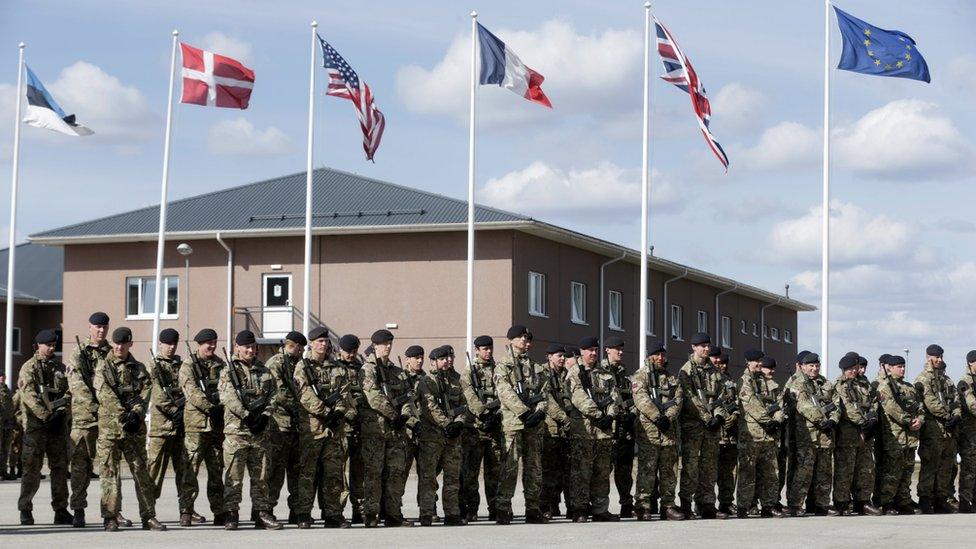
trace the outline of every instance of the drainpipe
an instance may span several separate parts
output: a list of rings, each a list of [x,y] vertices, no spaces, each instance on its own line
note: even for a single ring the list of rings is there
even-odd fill
[[[233,251],[225,242],[222,238],[220,232],[217,232],[215,236],[218,243],[226,250],[228,255],[227,266],[227,322],[226,326],[227,342],[227,348],[232,348],[233,334],[231,333],[232,329],[233,307],[233,268],[234,264],[233,257]]]
[[[735,291],[739,288],[739,282],[734,282],[734,286],[731,288],[717,294],[715,298],[715,311],[716,333],[716,337],[720,347],[722,343],[721,339],[721,321],[719,305],[719,300],[721,296]],[[731,331],[731,325],[730,327],[730,333]]]
[[[777,305],[782,302],[783,298],[782,297],[778,297],[776,302],[765,305],[761,308],[760,323],[760,328],[759,326],[761,345],[760,350],[764,352],[765,350],[765,332],[764,325],[765,327],[764,318],[765,310],[770,307]]]
[[[689,273],[688,268],[684,268],[684,272],[680,275],[665,281],[663,288],[663,334],[662,341],[663,345],[667,350],[670,339],[669,335],[670,331],[669,326],[671,317],[668,304],[668,286],[673,282],[686,277]]]
[[[623,260],[626,256],[627,252],[623,252],[619,257],[607,261],[601,264],[600,271],[600,311],[599,348],[599,356],[602,361],[604,347],[605,313],[605,290],[604,286],[605,274],[605,268],[611,264]]]

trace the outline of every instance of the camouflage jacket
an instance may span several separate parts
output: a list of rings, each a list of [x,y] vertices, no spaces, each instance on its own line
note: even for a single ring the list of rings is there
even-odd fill
[[[612,425],[604,429],[595,423],[605,416],[615,416],[623,410],[623,403],[614,373],[608,370],[605,363],[599,363],[591,369],[580,363],[568,369],[567,379],[573,405],[578,412],[571,415],[571,437],[579,439],[599,440],[612,438],[614,433]],[[588,376],[589,382],[585,382]]]
[[[811,379],[804,374],[804,378],[799,378],[794,383],[796,413],[794,419],[795,436],[797,444],[812,445],[819,448],[832,448],[834,444],[834,431],[825,432],[820,428],[828,419],[839,424],[840,416],[840,410],[835,400],[834,385],[821,375]]]
[[[673,446],[677,444],[679,437],[678,419],[681,413],[684,399],[684,391],[678,379],[663,369],[657,370],[646,366],[639,369],[633,376],[631,388],[639,420],[636,425],[637,436],[644,439],[657,446]],[[662,432],[654,422],[658,420],[664,407],[664,414],[671,423],[668,429]]]
[[[751,443],[762,442],[771,442],[778,443],[781,429],[772,429],[771,424],[779,423],[781,426],[786,420],[783,392],[775,381],[768,378],[760,372],[753,372],[746,368],[739,383],[738,400],[740,407],[738,437],[738,441]]]
[[[21,366],[18,378],[18,386],[20,394],[20,407],[23,414],[22,423],[26,432],[32,431],[44,428],[44,422],[51,416],[52,408],[64,408],[67,412],[68,404],[68,385],[64,364],[54,359],[44,360],[36,354]]]
[[[610,372],[614,375],[616,385],[620,393],[622,404],[622,411],[635,412],[635,405],[633,399],[631,384],[632,379],[626,372],[626,368],[624,364],[620,362],[611,364],[606,358],[601,365],[604,369]]]
[[[545,366],[533,363],[527,354],[514,355],[510,354],[496,363],[494,374],[494,383],[501,403],[502,417],[502,429],[506,432],[515,432],[525,429],[524,423],[519,416],[528,411],[546,411],[549,400],[546,390],[546,383]],[[528,400],[541,395],[541,400],[529,407],[523,399]],[[519,395],[519,387],[521,383],[523,394]]]
[[[0,428],[9,428],[13,426],[15,422],[15,415],[13,399],[13,395],[9,387],[4,382],[0,386]]]
[[[183,433],[183,415],[185,407],[185,398],[179,384],[179,371],[182,360],[177,354],[171,359],[167,359],[157,356],[151,364],[150,377],[152,382],[149,436],[169,436]]]
[[[720,432],[720,444],[725,445],[736,445],[738,442],[739,419],[741,414],[738,398],[739,390],[737,385],[727,373],[720,370],[722,385],[722,390],[719,397],[725,404],[725,420]]]
[[[835,382],[835,401],[840,409],[841,417],[836,434],[836,442],[839,447],[859,446],[865,439],[865,435],[862,431],[862,427],[873,417],[878,422],[877,413],[878,404],[876,395],[871,385],[866,383],[861,378],[845,379],[842,374]],[[873,438],[869,433],[868,438]]]
[[[417,384],[417,399],[419,403],[418,411],[423,427],[420,433],[420,439],[432,439],[439,440],[444,438],[443,429],[455,421],[467,423],[470,416],[461,386],[461,376],[453,369],[445,371],[435,369],[420,379]]]
[[[357,414],[357,406],[351,390],[350,371],[346,366],[326,358],[324,362],[319,362],[309,355],[297,364],[294,377],[303,413],[299,414],[299,431],[311,435],[314,439],[331,438],[342,438],[349,432]],[[344,419],[333,429],[325,423],[326,416],[333,411],[341,413]],[[336,401],[330,407],[325,401]]]
[[[97,426],[97,420],[98,404],[94,390],[94,371],[99,361],[104,359],[111,350],[111,346],[106,341],[98,346],[93,345],[90,338],[86,338],[82,344],[82,348],[77,348],[72,352],[67,364],[67,373],[71,400],[72,428],[86,429]],[[81,359],[83,352],[86,360]]]
[[[244,422],[244,418],[251,413],[246,406],[245,401],[250,404],[263,399],[265,404],[263,411],[259,407],[255,407],[255,413],[260,413],[273,418],[276,408],[277,384],[271,372],[261,361],[256,358],[249,364],[232,357],[232,363],[221,369],[218,384],[220,402],[224,404],[224,433],[258,439],[269,435],[269,429],[254,435]],[[231,379],[231,368],[236,373],[240,383],[240,390],[243,394],[243,401]]]
[[[546,367],[546,373],[548,380],[548,388],[550,393],[551,403],[547,406],[546,429],[546,434],[551,437],[568,437],[571,423],[569,415],[574,409],[568,379],[568,370],[564,368],[556,372],[550,367]]]
[[[921,438],[929,439],[934,438],[948,438],[954,435],[953,429],[948,428],[946,424],[952,416],[961,418],[961,408],[955,385],[945,373],[944,369],[937,370],[927,364],[924,369],[916,378],[914,383],[916,390],[922,401],[925,414],[925,423],[920,432]]]
[[[276,383],[277,391],[275,398],[276,405],[271,424],[272,429],[282,432],[293,432],[297,431],[298,416],[301,406],[298,400],[298,392],[294,382],[297,363],[303,358],[286,355],[280,348],[265,364],[270,371]]]
[[[725,420],[729,415],[724,407],[717,405],[722,394],[725,390],[724,380],[721,372],[706,360],[704,363],[696,363],[692,354],[679,371],[678,378],[682,388],[684,396],[680,420],[682,429],[692,431],[703,431],[706,423],[714,416]]]
[[[883,445],[895,444],[905,448],[918,446],[919,435],[920,431],[911,431],[910,426],[915,419],[920,419],[924,423],[925,418],[920,399],[914,386],[903,379],[887,376],[879,376],[878,387],[878,396],[883,412],[880,417],[882,427]]]
[[[976,374],[968,372],[962,376],[958,383],[957,388],[963,412],[962,416],[961,431],[970,434],[976,434]]]
[[[213,423],[208,416],[212,408],[220,402],[218,386],[221,371],[226,367],[223,360],[215,355],[208,359],[203,358],[196,354],[196,361],[201,371],[197,373],[193,357],[188,357],[182,364],[179,371],[178,382],[187,401],[184,410],[184,424],[186,432],[214,432]],[[223,417],[217,420],[219,425]]]
[[[127,436],[146,436],[146,428],[144,422],[137,433],[130,434],[122,431],[123,414],[130,410],[141,417],[145,417],[152,387],[149,374],[144,364],[136,360],[130,353],[124,359],[120,359],[110,352],[106,357],[98,362],[95,372],[94,385],[99,403],[98,426],[99,430],[98,438],[111,440],[123,438]]]
[[[362,385],[363,379],[363,364],[357,357],[349,361],[344,361],[337,358],[337,363],[348,369],[347,378],[350,384],[349,388],[358,411],[370,408]],[[361,418],[358,414],[354,428],[358,430],[358,423]]]
[[[496,367],[494,360],[486,361],[476,357],[461,376],[460,381],[463,393],[469,409],[474,418],[473,426],[478,428],[483,438],[491,435],[481,432],[483,424],[480,418],[487,406],[485,405],[499,400],[494,381],[494,374]],[[501,413],[499,402],[495,413]]]
[[[381,361],[371,354],[362,369],[362,387],[369,407],[360,410],[360,430],[363,436],[404,436],[406,425],[415,425],[418,421],[415,404],[415,397],[406,373],[399,367],[388,360]],[[393,423],[405,418],[404,428],[397,429]]]

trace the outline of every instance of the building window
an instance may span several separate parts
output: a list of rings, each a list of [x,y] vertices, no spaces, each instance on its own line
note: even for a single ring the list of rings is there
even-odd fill
[[[12,327],[12,339],[10,347],[12,354],[17,355],[21,355],[21,329],[18,327]]]
[[[759,336],[758,327],[757,323],[752,323],[752,333],[753,337],[757,337]]]
[[[792,343],[792,334],[790,330],[784,330],[783,334],[783,338],[786,343]]]
[[[741,334],[747,335],[747,325],[746,321],[742,320],[741,322],[740,320],[740,330]]]
[[[647,330],[647,335],[655,335],[655,304],[653,299],[648,299],[646,302]]]
[[[699,310],[697,314],[697,331],[699,332],[708,333],[708,312]]]
[[[529,314],[536,316],[546,316],[546,303],[545,294],[546,288],[545,275],[540,273],[530,271],[528,275],[528,304]]]
[[[779,341],[779,329],[774,327],[772,328],[771,329],[771,339],[777,341]]]
[[[155,277],[129,277],[125,280],[127,284],[126,299],[126,319],[151,319],[156,311],[153,302],[155,294]],[[167,276],[163,278],[164,286],[164,291],[161,296],[164,306],[160,316],[165,319],[175,319],[178,315],[179,289],[179,278],[174,276]]]
[[[680,305],[671,305],[671,335],[672,339],[679,340],[683,339],[682,323],[683,309]]]
[[[763,327],[763,338],[768,339],[769,337],[769,329],[768,325],[764,324]]]
[[[731,318],[724,315],[721,319],[721,346],[725,348],[732,348],[731,341]]]
[[[609,328],[615,330],[623,331],[622,322],[622,292],[611,290],[609,292]]]
[[[587,324],[586,315],[586,294],[587,286],[583,283],[573,281],[571,284],[571,322],[578,324]]]

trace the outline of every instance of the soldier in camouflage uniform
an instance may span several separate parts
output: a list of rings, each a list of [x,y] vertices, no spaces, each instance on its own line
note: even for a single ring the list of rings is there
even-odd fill
[[[721,374],[722,391],[719,398],[724,401],[727,412],[726,418],[721,430],[717,470],[718,499],[720,511],[730,516],[738,514],[733,501],[735,496],[736,480],[736,469],[738,461],[738,433],[740,413],[738,407],[738,388],[728,373],[729,356],[721,351],[716,345],[710,353],[710,360],[712,364]],[[716,355],[712,355],[716,349],[720,352]]]
[[[841,414],[836,433],[836,446],[834,450],[834,470],[833,493],[834,506],[839,514],[880,515],[882,511],[870,504],[870,498],[874,485],[875,471],[873,449],[879,423],[877,412],[877,401],[870,384],[864,384],[859,375],[859,356],[855,353],[848,353],[839,362],[841,374],[835,383],[835,401],[839,406]],[[850,504],[853,496],[853,509]]]
[[[794,421],[796,414],[796,400],[795,385],[802,382],[805,377],[801,368],[801,360],[811,351],[803,350],[796,356],[792,373],[783,386],[783,399],[784,423],[781,429],[781,435],[780,449],[777,459],[779,471],[779,488],[778,493],[782,494],[791,484],[796,471],[796,462],[795,443],[796,437]],[[777,509],[784,510],[782,503],[777,503]]]
[[[830,504],[830,495],[833,459],[834,431],[840,418],[840,411],[835,402],[833,385],[820,374],[820,358],[814,353],[809,353],[800,361],[804,379],[794,384],[796,414],[793,418],[795,434],[796,472],[787,493],[788,516],[804,516],[803,502],[814,513],[821,516],[836,516],[837,512]]]
[[[424,357],[424,349],[416,344],[407,348],[404,352],[406,363],[403,368],[407,378],[410,390],[416,394],[418,383],[428,375],[423,369]],[[409,478],[410,469],[416,461],[419,453],[420,436],[413,436],[412,431],[407,430],[408,440],[405,465],[403,473],[405,486]],[[431,362],[443,350],[446,359],[448,353],[447,349],[438,347],[430,352]],[[420,479],[418,463],[417,475],[418,479],[418,507],[420,503],[420,492],[419,487]],[[434,512],[434,520],[439,519]]]
[[[369,406],[365,393],[362,388],[363,365],[358,356],[360,341],[356,335],[346,334],[339,339],[339,354],[337,362],[347,369],[347,373],[350,393],[355,404],[356,412],[355,419],[349,422],[347,426],[348,462],[348,477],[347,488],[342,494],[341,508],[345,508],[347,499],[352,507],[352,524],[363,523],[362,509],[364,484],[364,465],[362,455],[362,448],[361,425],[364,412]]]
[[[145,444],[146,438],[145,418],[151,389],[151,380],[145,366],[131,355],[132,331],[125,327],[114,329],[111,337],[112,348],[108,355],[97,364],[93,382],[99,406],[96,460],[99,465],[101,489],[101,513],[106,531],[118,531],[120,522],[121,500],[120,462],[124,458],[133,477],[143,529],[162,531],[167,528],[155,518],[155,490],[148,472]]]
[[[52,506],[55,512],[54,524],[72,524],[72,515],[67,511],[68,501],[67,474],[67,414],[69,406],[68,384],[65,373],[65,366],[54,358],[57,336],[55,330],[41,330],[34,339],[36,349],[32,357],[21,366],[17,382],[21,397],[20,405],[23,416],[24,435],[23,450],[23,472],[20,495],[17,504],[22,525],[34,525],[32,500],[39,487],[42,465],[46,456],[51,475]]]
[[[272,512],[277,505],[282,489],[287,479],[288,498],[287,505],[289,510],[288,524],[297,524],[296,508],[298,495],[298,483],[300,472],[300,440],[298,428],[300,405],[294,379],[297,363],[301,360],[304,349],[308,342],[305,336],[298,332],[292,331],[286,335],[280,350],[265,363],[276,381],[275,410],[268,429],[271,441],[271,467],[269,479],[269,495]]]
[[[211,510],[214,514],[213,525],[225,526],[227,515],[224,503],[223,464],[223,445],[224,407],[219,398],[218,385],[220,373],[225,367],[224,361],[216,355],[217,335],[214,330],[206,328],[199,331],[193,339],[198,345],[196,353],[187,348],[189,354],[180,367],[178,382],[186,399],[184,417],[186,464],[183,493],[186,507],[180,509],[180,526],[191,526],[199,515],[194,512],[194,504],[199,493],[198,474],[201,464],[205,464],[207,472],[207,495]]]
[[[622,338],[614,336],[607,338],[604,346],[606,357],[603,367],[614,375],[616,385],[621,396],[622,405],[615,423],[612,452],[614,482],[618,492],[620,507],[620,518],[633,518],[635,513],[633,497],[631,493],[634,481],[633,472],[636,444],[634,435],[636,419],[636,410],[631,388],[631,380],[627,373],[627,369],[623,362],[623,352],[624,342]],[[638,509],[638,515],[643,511]]]
[[[783,393],[773,378],[777,362],[770,357],[766,357],[762,351],[751,349],[745,352],[746,367],[739,384],[738,399],[741,409],[738,420],[738,479],[736,499],[739,503],[737,510],[737,518],[748,518],[747,503],[757,498],[762,505],[760,517],[782,517],[783,513],[775,506],[779,502],[777,457],[781,427],[785,419],[783,408]]]
[[[560,514],[559,505],[561,495],[566,497],[568,507],[570,470],[570,454],[571,448],[569,436],[570,423],[569,414],[574,412],[568,385],[564,347],[557,344],[551,344],[546,351],[548,366],[546,373],[548,377],[548,387],[554,405],[547,406],[546,428],[543,434],[542,447],[542,483],[541,498],[545,516],[549,519]]]
[[[103,312],[96,312],[89,316],[89,334],[79,347],[72,352],[67,365],[68,382],[71,395],[71,428],[69,436],[71,443],[69,461],[71,492],[70,504],[74,517],[73,526],[78,527],[85,527],[85,510],[87,506],[87,493],[91,480],[98,436],[98,402],[94,390],[93,380],[95,367],[99,361],[104,359],[111,349],[107,339],[110,318]]]
[[[12,440],[16,424],[12,392],[6,382],[6,377],[4,373],[0,371],[0,480],[13,480],[16,478],[7,467],[11,450]]]
[[[681,451],[681,470],[679,495],[682,512],[688,517],[692,517],[692,502],[694,502],[701,517],[708,519],[724,519],[729,516],[715,507],[715,485],[717,477],[720,432],[730,414],[719,399],[724,387],[721,373],[709,362],[710,337],[705,333],[697,333],[690,338],[692,353],[688,360],[682,367],[678,375],[684,395],[682,410],[680,415]]]
[[[413,399],[405,373],[389,359],[394,336],[386,329],[375,331],[371,338],[373,350],[363,367],[362,387],[369,407],[360,410],[360,424],[364,478],[363,519],[366,527],[377,527],[381,503],[384,511],[384,524],[389,527],[411,527],[413,523],[404,519],[401,510],[404,487],[404,472],[408,440],[406,430],[417,431],[419,422],[416,416]]]
[[[884,457],[883,477],[879,489],[879,500],[886,514],[892,515],[916,513],[910,496],[910,487],[915,465],[915,457],[919,439],[919,433],[925,421],[924,411],[914,386],[904,380],[905,369],[905,361],[903,357],[889,355],[886,359],[887,368],[884,377],[878,380],[878,398],[881,403],[883,414],[880,415]]]
[[[685,515],[675,505],[675,493],[678,456],[678,418],[681,411],[684,394],[678,379],[666,372],[667,363],[666,350],[660,342],[654,342],[648,346],[649,356],[645,366],[633,375],[632,392],[639,420],[636,424],[638,470],[636,493],[636,505],[641,510],[637,517],[639,521],[650,521],[653,517],[652,509],[657,508],[657,494],[661,494],[660,516],[661,520],[685,520]]]
[[[306,357],[297,364],[294,375],[302,410],[299,415],[300,451],[300,476],[297,489],[295,510],[299,529],[306,529],[312,525],[311,511],[316,492],[315,484],[317,471],[321,471],[321,488],[320,505],[323,511],[325,528],[346,528],[350,526],[343,516],[345,480],[344,471],[348,453],[347,434],[357,414],[356,404],[350,389],[350,369],[330,357],[330,343],[327,328],[319,327],[309,332],[310,350]]]
[[[957,512],[949,501],[955,494],[954,468],[957,450],[957,428],[962,419],[961,408],[955,386],[945,372],[946,365],[942,358],[943,350],[939,345],[930,345],[926,351],[927,359],[923,370],[915,379],[915,388],[923,403],[925,419],[920,435],[919,455],[921,459],[918,482],[916,487],[920,510],[925,514]]]
[[[234,356],[220,374],[218,386],[220,402],[224,404],[224,500],[228,515],[224,527],[228,530],[236,530],[239,525],[239,508],[241,504],[245,470],[250,479],[250,495],[255,528],[275,530],[282,528],[282,524],[274,517],[268,484],[271,464],[271,439],[268,428],[276,409],[277,384],[270,370],[256,357],[257,345],[253,332],[244,329],[235,336]]]
[[[496,520],[495,501],[497,497],[498,481],[503,444],[502,421],[500,403],[494,381],[495,363],[493,356],[493,339],[485,334],[474,339],[475,357],[461,377],[461,384],[467,405],[475,421],[466,428],[462,436],[463,459],[461,477],[461,499],[468,522],[478,520],[478,510],[480,505],[479,472],[483,471],[483,476],[489,520]]]
[[[533,363],[527,353],[533,336],[523,325],[515,325],[508,330],[507,336],[510,341],[509,352],[497,362],[494,374],[494,384],[501,404],[503,440],[498,490],[495,502],[496,524],[510,524],[513,516],[511,503],[515,490],[520,463],[522,467],[522,481],[527,523],[547,523],[540,498],[541,492],[542,466],[541,459],[543,422],[545,418],[549,399],[545,390],[545,379],[544,366]]]
[[[974,498],[976,496],[976,349],[968,353],[966,357],[967,367],[957,386],[960,401],[962,405],[962,420],[959,426],[959,453],[960,457],[959,478],[959,513],[975,513]]]

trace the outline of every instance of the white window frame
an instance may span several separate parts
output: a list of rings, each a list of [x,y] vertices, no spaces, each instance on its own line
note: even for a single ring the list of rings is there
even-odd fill
[[[680,305],[672,304],[670,312],[671,316],[670,328],[671,332],[672,340],[683,341],[683,307]]]
[[[145,296],[146,282],[149,281],[155,282],[155,276],[133,276],[125,278],[125,302],[126,320],[152,320],[155,312],[146,310],[145,305],[153,300],[154,296]],[[177,296],[176,299],[176,309],[175,313],[165,312],[160,314],[161,319],[171,320],[179,318],[180,298],[180,280],[178,276],[167,275],[163,277],[164,290],[161,294],[161,299],[165,305],[167,302],[168,291],[172,284],[175,284]],[[136,308],[138,312],[135,314],[129,314],[129,290],[133,283],[138,284],[138,302]]]
[[[752,322],[752,333],[753,337],[759,337],[758,325],[756,322]]]
[[[740,330],[741,334],[748,335],[747,324],[748,323],[744,320],[740,320]]]
[[[575,324],[584,325],[588,325],[587,316],[586,300],[587,296],[587,285],[581,282],[571,281],[570,306],[571,322]],[[577,289],[580,289],[580,299],[577,304]]]
[[[721,325],[721,331],[720,335],[721,341],[721,346],[724,348],[732,349],[731,340],[731,318],[727,316],[722,316],[720,321]]]
[[[769,326],[765,324],[763,324],[763,329],[762,327],[763,333],[763,338],[765,339],[769,339]]]
[[[529,271],[528,276],[528,313],[533,316],[548,318],[546,310],[546,275],[535,271]]]
[[[655,304],[654,299],[649,298],[646,301],[647,328],[646,335],[655,335]]]
[[[770,330],[771,339],[775,341],[779,341],[780,340],[780,336],[779,329],[773,326]]]
[[[699,310],[697,313],[697,324],[698,332],[709,333],[708,313],[707,311]]]
[[[21,355],[21,328],[14,326],[12,329],[11,354],[15,355]]]
[[[786,343],[792,343],[792,334],[791,330],[784,330],[783,333],[783,338]]]
[[[608,307],[608,328],[615,331],[624,331],[622,324],[622,312],[623,296],[622,292],[614,290],[609,290]]]

